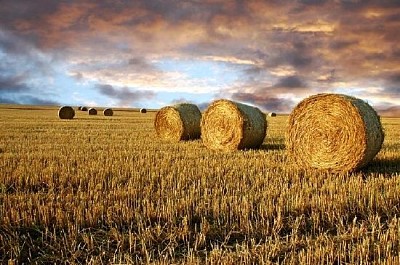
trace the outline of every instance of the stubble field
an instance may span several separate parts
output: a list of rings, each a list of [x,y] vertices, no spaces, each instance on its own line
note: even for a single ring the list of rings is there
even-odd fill
[[[312,264],[400,264],[400,118],[382,118],[385,140],[381,151],[368,167],[354,173],[340,174],[295,168],[288,163],[284,143],[288,116],[268,117],[267,136],[261,149],[223,153],[211,151],[205,148],[200,140],[169,144],[157,138],[153,125],[155,111],[142,114],[136,111],[116,110],[113,117],[104,117],[101,112],[96,116],[90,116],[85,112],[77,111],[74,120],[59,120],[56,108],[29,107],[0,105],[0,262],[30,263],[115,264]]]

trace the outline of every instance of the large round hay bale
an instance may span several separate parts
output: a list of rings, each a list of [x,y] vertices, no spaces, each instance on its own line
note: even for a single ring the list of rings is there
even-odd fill
[[[200,129],[201,113],[198,107],[195,105],[187,103],[183,103],[172,106],[167,106],[162,108],[158,111],[156,115],[154,124],[157,135],[163,139],[176,142],[181,140],[185,140],[198,139],[200,136]]]
[[[384,135],[379,117],[373,108],[363,100],[345,95],[337,94],[318,94],[305,99],[298,104],[293,110],[289,117],[289,123],[286,140],[286,144],[289,156],[291,161],[301,167],[308,168],[327,169],[344,172],[356,170],[364,166],[373,159],[380,150],[384,139]]]
[[[113,116],[113,110],[111,108],[107,108],[103,110],[103,115],[106,116]]]
[[[91,115],[97,115],[97,110],[95,108],[91,108],[88,110],[88,114]]]
[[[87,111],[89,109],[87,107],[83,106],[79,109],[82,111]]]
[[[265,114],[255,107],[223,99],[212,102],[203,114],[201,124],[201,137],[205,146],[212,150],[231,151],[241,149],[258,148],[263,142],[266,135],[267,123]]]
[[[70,106],[63,106],[59,108],[58,115],[60,119],[73,119],[74,115],[75,117],[75,112],[73,108]]]
[[[142,114],[147,113],[147,109],[143,108],[141,108],[140,111],[140,113],[144,113]]]

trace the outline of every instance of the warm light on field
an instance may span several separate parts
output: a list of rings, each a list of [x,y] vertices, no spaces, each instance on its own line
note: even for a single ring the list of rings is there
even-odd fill
[[[284,142],[288,116],[268,117],[268,132],[261,149],[223,153],[208,150],[200,140],[171,143],[158,138],[154,129],[155,111],[148,111],[145,115],[136,110],[113,109],[113,116],[89,116],[87,112],[77,111],[73,120],[60,120],[57,115],[57,108],[17,108],[0,104],[0,262],[5,263],[12,260],[18,263],[49,263],[108,264],[112,263],[195,264],[367,264],[372,263],[395,264],[399,263],[400,237],[400,118],[382,118],[385,140],[381,151],[368,167],[350,174],[332,174],[322,171],[294,169],[288,164]]]

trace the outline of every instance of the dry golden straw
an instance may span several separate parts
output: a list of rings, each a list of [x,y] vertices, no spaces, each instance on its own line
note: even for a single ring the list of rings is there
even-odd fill
[[[292,161],[299,166],[307,168],[328,169],[335,171],[352,171],[361,168],[371,161],[380,150],[384,139],[384,135],[379,117],[373,108],[365,102],[359,99],[345,95],[335,94],[318,94],[305,99],[296,106],[290,115],[286,143],[289,156]]]
[[[196,105],[185,103],[169,106],[164,107],[158,111],[156,115],[154,124],[156,131],[157,135],[163,139],[176,142],[182,140],[198,139],[200,136],[200,127],[201,113],[199,109]]]
[[[97,110],[95,108],[91,108],[88,110],[88,114],[91,115],[97,115]]]
[[[73,119],[74,115],[75,117],[75,112],[73,108],[70,106],[63,106],[59,109],[58,114],[59,118],[62,119]]]
[[[106,116],[113,116],[113,110],[111,108],[107,108],[103,110],[103,115]]]
[[[266,116],[258,108],[223,99],[214,101],[203,114],[201,125],[201,135],[203,142],[209,149],[225,151],[231,151],[239,149],[258,148],[263,142],[266,134],[267,126]]]

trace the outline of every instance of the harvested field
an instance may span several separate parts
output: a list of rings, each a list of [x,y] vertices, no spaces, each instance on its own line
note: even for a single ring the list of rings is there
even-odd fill
[[[38,108],[0,107],[0,237],[0,263],[103,264],[121,263],[130,264],[336,264],[398,264],[400,247],[400,118],[382,118],[385,138],[381,151],[364,169],[344,174],[297,168],[288,164],[285,146],[285,133],[288,123],[288,116],[267,117],[268,123],[267,136],[259,150],[238,151],[223,153],[208,150],[200,140],[177,142],[167,142],[157,137],[153,124],[156,112],[148,112],[145,116],[137,111],[114,110],[113,119],[104,116],[90,117],[84,112],[78,112],[71,122],[62,121],[55,115],[57,108]]]

